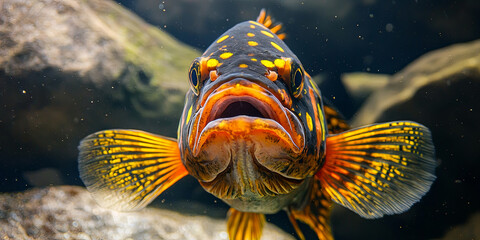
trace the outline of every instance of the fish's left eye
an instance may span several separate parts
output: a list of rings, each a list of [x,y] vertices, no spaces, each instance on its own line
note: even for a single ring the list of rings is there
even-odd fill
[[[297,97],[301,94],[303,86],[304,74],[303,70],[301,66],[295,63],[292,63],[291,65],[291,69],[290,74],[291,72],[290,81],[291,87],[293,95],[296,97]]]
[[[303,89],[305,74],[302,66],[298,62],[291,58],[281,58],[275,60],[274,63],[279,75],[284,82],[290,89],[291,93],[297,98],[300,96]],[[267,77],[269,78],[270,74]]]
[[[199,86],[201,79],[201,75],[200,68],[201,64],[199,60],[197,59],[195,59],[192,63],[189,70],[189,75],[190,85],[193,91],[197,96],[199,92]]]

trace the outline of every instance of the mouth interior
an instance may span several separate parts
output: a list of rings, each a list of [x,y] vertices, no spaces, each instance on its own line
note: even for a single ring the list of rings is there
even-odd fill
[[[232,103],[228,105],[225,109],[217,118],[227,118],[234,117],[242,115],[253,117],[266,118],[270,118],[264,114],[256,107],[250,103],[245,101],[238,101]]]

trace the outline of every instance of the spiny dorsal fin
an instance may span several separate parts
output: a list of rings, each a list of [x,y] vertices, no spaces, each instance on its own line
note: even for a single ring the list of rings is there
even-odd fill
[[[78,161],[80,176],[88,189],[100,205],[122,211],[141,209],[176,182],[188,174],[182,163],[177,142],[173,139],[137,130],[128,130],[116,129],[101,131],[90,135],[83,139],[78,147],[80,151]]]
[[[266,220],[265,215],[260,213],[244,212],[239,211],[233,208],[229,208],[228,215],[227,226],[229,238],[231,240],[260,240],[262,233]]]
[[[261,24],[270,29],[271,32],[276,34],[278,38],[282,39],[281,40],[285,39],[286,35],[287,34],[283,33],[278,34],[278,32],[282,29],[282,25],[283,24],[279,23],[275,25],[274,26],[274,22],[271,16],[267,14],[265,9],[262,9],[260,12],[259,16],[258,16],[256,21]]]
[[[300,239],[305,240],[304,236],[296,221],[296,219],[306,224],[316,233],[319,240],[333,240],[330,225],[330,217],[332,202],[331,198],[321,189],[321,185],[318,180],[319,179],[314,179],[312,189],[308,200],[306,206],[302,209],[297,209],[291,206],[289,207],[288,211],[289,218],[297,234]]]

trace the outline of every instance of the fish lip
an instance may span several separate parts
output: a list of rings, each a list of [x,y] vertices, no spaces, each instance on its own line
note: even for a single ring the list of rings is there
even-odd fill
[[[226,84],[231,83],[235,81],[244,81],[255,84],[262,88],[273,96],[277,98],[277,99],[285,108],[290,109],[292,106],[292,102],[291,98],[287,94],[283,94],[272,91],[267,90],[267,86],[265,84],[258,80],[258,76],[251,76],[247,74],[239,73],[231,73],[225,74],[220,75],[216,82],[220,82],[218,86],[210,88],[211,89],[205,92],[200,95],[200,107],[204,107],[206,102],[211,95],[216,91]],[[265,80],[271,81],[265,77],[264,76]]]
[[[303,127],[296,115],[283,105],[277,96],[262,86],[250,80],[239,77],[231,79],[220,85],[211,92],[202,103],[195,117],[194,124],[198,126],[193,129],[189,144],[194,156],[198,156],[201,148],[200,140],[209,126],[217,122],[229,118],[220,118],[221,113],[233,102],[245,101],[251,104],[259,110],[264,117],[256,117],[266,121],[271,120],[278,124],[278,127],[282,129],[291,139],[295,147],[294,152],[298,152],[302,151],[305,145],[304,141],[305,137]],[[244,114],[230,118],[233,119],[244,116]]]

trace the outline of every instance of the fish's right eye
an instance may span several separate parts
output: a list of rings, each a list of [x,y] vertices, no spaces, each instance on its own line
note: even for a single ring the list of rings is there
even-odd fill
[[[195,59],[192,63],[189,70],[189,75],[190,85],[193,91],[197,96],[199,92],[199,87],[201,79],[201,68],[200,70],[201,64],[199,60],[200,59]]]

